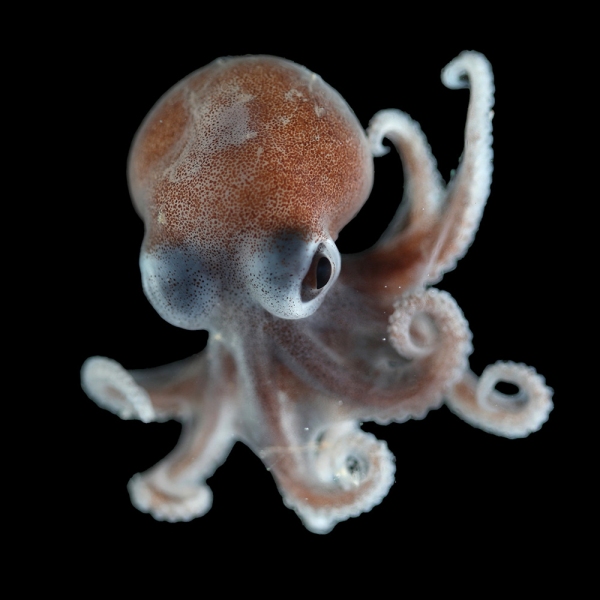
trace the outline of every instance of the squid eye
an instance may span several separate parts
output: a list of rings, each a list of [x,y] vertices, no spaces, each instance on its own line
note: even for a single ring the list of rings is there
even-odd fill
[[[321,256],[317,262],[316,273],[316,288],[320,289],[326,285],[330,279],[332,272],[332,268],[331,263],[327,257]]]
[[[312,301],[331,280],[334,274],[335,267],[332,259],[329,255],[330,251],[324,244],[320,244],[315,253],[307,273],[302,283],[301,293],[301,297],[304,302]]]

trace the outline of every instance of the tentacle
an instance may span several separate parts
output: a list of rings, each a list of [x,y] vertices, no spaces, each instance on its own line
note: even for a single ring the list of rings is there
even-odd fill
[[[231,356],[217,343],[210,342],[211,360],[203,365],[206,383],[201,404],[196,404],[190,414],[184,419],[182,436],[173,452],[148,471],[134,476],[129,483],[129,490],[133,504],[141,511],[150,513],[156,520],[186,521],[205,514],[212,506],[212,492],[204,482],[225,459],[234,443],[240,437],[236,421],[239,388],[236,371]]]
[[[116,361],[103,357],[96,356],[86,360],[82,367],[81,374],[81,385],[87,395],[101,407],[114,413],[123,419],[137,419],[147,422],[156,421],[157,415],[148,393],[136,383],[132,376]]]
[[[173,452],[151,469],[141,474],[136,474],[130,481],[128,486],[133,505],[143,512],[150,513],[156,520],[177,521],[187,521],[205,514],[212,506],[212,493],[209,487],[204,483],[224,461],[237,437],[234,422],[235,410],[231,403],[218,398],[204,404],[202,413],[185,422],[181,439]]]
[[[369,511],[386,496],[394,480],[395,469],[393,456],[389,451],[385,442],[377,440],[373,435],[361,431],[354,421],[334,425],[322,433],[316,440],[301,447],[267,448],[262,453],[263,460],[274,476],[286,505],[297,513],[308,529],[316,533],[326,534],[339,522]]]
[[[180,420],[190,413],[191,407],[201,401],[206,383],[206,356],[202,353],[184,360],[157,368],[132,371],[127,371],[116,361],[103,357],[92,357],[86,360],[81,370],[81,383],[86,394],[100,406],[116,414],[123,419],[139,419],[145,422],[156,421],[163,421],[174,418]]]
[[[386,136],[393,142],[401,157],[404,170],[405,180],[404,198],[392,222],[378,243],[381,247],[387,240],[394,239],[394,244],[400,243],[395,238],[398,233],[402,233],[406,227],[419,228],[428,223],[430,218],[438,215],[443,193],[443,183],[427,141],[418,123],[411,119],[409,115],[399,110],[384,110],[379,112],[372,118],[367,132],[373,155],[382,156],[390,150],[381,143]]]
[[[398,395],[393,402],[381,404],[376,420],[380,422],[404,420],[409,417],[423,417],[429,409],[440,406],[445,391],[458,380],[468,365],[468,357],[472,351],[470,330],[462,312],[452,297],[446,292],[432,288],[423,292],[408,294],[395,303],[389,326],[390,343],[402,358],[408,359],[407,372],[410,383],[403,388],[397,390]]]
[[[368,511],[385,497],[393,481],[394,460],[385,443],[360,430],[355,420],[345,419],[336,399],[321,394],[307,381],[271,355],[275,360],[266,360],[258,353],[247,355],[251,375],[246,383],[246,407],[256,402],[255,407],[250,406],[251,412],[261,418],[250,431],[246,429],[242,439],[262,460],[268,470],[272,472],[286,505],[296,511],[308,529],[317,533],[328,533],[338,522]]]
[[[210,361],[202,353],[182,361],[154,369],[128,372],[117,363],[107,358],[95,357],[87,360],[82,369],[82,385],[89,397],[102,407],[114,412],[123,418],[137,418],[146,422],[174,418],[183,422],[183,432],[178,444],[171,454],[145,473],[134,475],[128,486],[133,504],[140,510],[149,513],[158,520],[185,521],[202,515],[208,511],[212,503],[212,493],[204,482],[225,459],[234,443],[239,436],[234,418],[236,411],[237,396],[236,373],[230,356],[218,346],[213,346]]]
[[[380,141],[385,136],[391,139],[401,155],[405,172],[405,197],[391,225],[373,248],[359,255],[344,258],[344,270],[341,275],[347,282],[364,291],[376,290],[384,295],[392,295],[439,281],[444,272],[452,269],[471,244],[478,227],[489,192],[492,172],[492,113],[494,85],[491,67],[483,55],[475,52],[463,52],[443,69],[442,80],[450,88],[470,87],[471,91],[465,131],[465,145],[461,162],[453,179],[442,194],[440,177],[426,141],[417,124],[398,111],[383,111],[376,115],[369,129],[369,136],[375,156],[380,155],[385,150]]]
[[[398,110],[383,110],[376,114],[369,124],[368,136],[374,156],[380,156],[390,150],[381,144],[384,136],[391,140],[401,156],[404,172],[405,183],[403,199],[392,221],[374,248],[362,254],[345,256],[342,277],[357,283],[359,289],[371,292],[375,281],[386,280],[396,289],[408,289],[423,278],[423,270],[428,266],[430,231],[438,220],[443,193],[443,183],[427,141],[418,124],[405,113]]]
[[[469,370],[449,391],[446,401],[449,408],[469,424],[494,434],[510,438],[524,437],[539,429],[546,420],[553,407],[552,399],[552,389],[545,385],[545,379],[532,368],[521,363],[505,362],[498,362],[485,368],[480,380]],[[510,396],[496,390],[495,386],[501,381],[512,383],[519,388],[518,393]]]
[[[442,214],[442,228],[431,261],[429,282],[438,281],[445,272],[454,268],[457,262],[466,252],[475,237],[489,193],[493,168],[492,127],[494,96],[493,76],[490,64],[482,54],[475,52],[463,52],[446,66],[442,72],[442,81],[449,89],[470,88],[470,98],[465,131],[464,152],[455,176],[448,186]]]
[[[359,305],[344,315],[344,307],[335,303],[337,314],[329,313],[305,324],[279,326],[294,326],[298,329],[284,338],[280,329],[274,329],[273,336],[280,350],[280,356],[288,365],[291,372],[325,395],[340,401],[342,414],[347,419],[374,420],[381,423],[424,417],[428,410],[440,406],[446,387],[455,382],[467,366],[467,358],[471,351],[471,334],[461,311],[449,294],[435,289],[409,294],[398,301],[389,323],[379,315],[370,315],[368,302],[363,308]],[[287,355],[281,354],[281,348],[286,348]]]

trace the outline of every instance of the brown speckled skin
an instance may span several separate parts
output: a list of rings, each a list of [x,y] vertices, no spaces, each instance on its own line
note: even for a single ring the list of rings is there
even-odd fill
[[[270,56],[255,56],[219,59],[189,76],[169,91],[150,113],[139,130],[131,150],[129,170],[130,185],[136,208],[150,228],[147,248],[163,243],[175,244],[184,239],[197,241],[201,245],[230,245],[241,235],[261,237],[292,229],[308,237],[317,233],[335,239],[339,231],[357,212],[368,196],[373,178],[372,160],[365,136],[356,118],[342,98],[318,76],[299,65]]]

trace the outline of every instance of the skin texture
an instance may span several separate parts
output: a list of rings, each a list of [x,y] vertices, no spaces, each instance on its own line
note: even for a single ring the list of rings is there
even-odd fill
[[[463,158],[450,184],[443,183],[420,127],[403,112],[390,110],[375,114],[366,135],[346,102],[315,74],[287,60],[266,56],[219,59],[178,83],[160,99],[141,125],[132,145],[128,174],[133,201],[146,226],[140,261],[145,294],[162,317],[178,327],[209,330],[208,348],[189,359],[157,369],[128,372],[112,360],[94,356],[82,366],[82,386],[93,400],[123,417],[146,421],[176,419],[183,423],[182,439],[172,453],[149,471],[132,477],[129,488],[135,506],[161,520],[189,520],[208,512],[213,498],[205,481],[225,459],[236,440],[248,445],[272,472],[287,506],[295,510],[309,530],[326,534],[338,522],[371,509],[385,497],[394,479],[394,460],[385,443],[359,429],[359,421],[386,423],[421,417],[444,402],[465,421],[497,435],[520,438],[541,427],[552,407],[551,391],[532,368],[513,363],[495,363],[479,378],[470,371],[471,335],[464,316],[450,295],[430,286],[456,265],[474,238],[489,191],[492,170],[491,129],[493,86],[491,69],[483,55],[466,51],[445,68],[441,78],[448,87],[471,87]],[[401,156],[405,178],[405,197],[391,224],[373,249],[341,258],[334,243],[341,228],[353,218],[367,198],[373,181],[373,157],[388,151],[380,142],[389,137]],[[515,383],[519,393],[508,397],[494,389],[499,380]]]

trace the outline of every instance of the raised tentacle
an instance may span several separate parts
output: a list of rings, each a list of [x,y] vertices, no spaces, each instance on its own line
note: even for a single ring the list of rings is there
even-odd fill
[[[553,407],[552,398],[552,389],[546,385],[543,377],[536,372],[534,368],[519,363],[507,362],[498,362],[487,367],[479,380],[472,372],[467,371],[460,380],[448,391],[446,402],[450,409],[471,425],[500,436],[511,438],[524,437],[539,429],[546,420]],[[501,380],[518,386],[518,392],[513,395],[505,395],[494,388]]]
[[[457,262],[466,252],[475,237],[489,193],[493,168],[492,127],[494,96],[493,75],[490,64],[482,54],[475,52],[463,52],[446,66],[442,72],[442,81],[449,89],[470,88],[470,98],[466,121],[464,149],[460,164],[453,179],[449,182],[441,216],[442,226],[431,260],[428,282],[438,281],[445,272],[454,268]]]
[[[400,233],[406,235],[406,228],[414,229],[425,226],[431,218],[438,216],[443,194],[443,182],[436,167],[436,163],[426,139],[418,123],[402,111],[392,109],[379,111],[371,120],[367,132],[373,155],[382,156],[388,152],[389,148],[382,145],[382,141],[386,137],[391,140],[401,156],[405,177],[404,198],[394,218],[378,242],[378,247],[381,251],[387,242],[396,245],[402,242],[395,237]]]
[[[443,193],[441,190],[441,180],[425,138],[416,124],[406,115],[397,111],[383,111],[375,116],[368,132],[374,155],[380,155],[386,149],[380,144],[383,136],[390,138],[400,153],[405,171],[405,196],[391,225],[373,248],[356,256],[344,257],[343,279],[362,291],[377,290],[386,295],[392,295],[440,280],[444,272],[452,269],[471,244],[478,227],[490,188],[492,168],[492,112],[494,87],[491,67],[483,55],[475,52],[463,52],[446,66],[442,73],[442,81],[450,88],[470,87],[471,92],[465,130],[465,144],[462,158],[455,175]]]
[[[427,141],[418,124],[405,113],[398,110],[383,110],[376,114],[371,121],[368,130],[369,141],[374,155],[381,156],[389,150],[381,144],[384,137],[390,138],[402,158],[405,180],[403,199],[392,221],[375,246],[364,253],[344,257],[344,268],[341,277],[356,284],[358,289],[372,291],[377,282],[384,280],[390,284],[390,288],[406,290],[423,279],[423,270],[427,267],[430,255],[430,231],[438,221],[443,192],[443,183]]]

